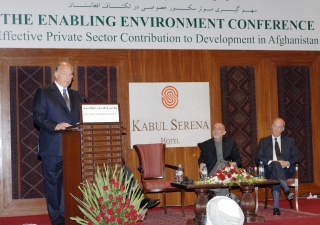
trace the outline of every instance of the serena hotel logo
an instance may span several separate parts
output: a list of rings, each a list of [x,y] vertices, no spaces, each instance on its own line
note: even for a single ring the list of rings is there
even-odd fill
[[[162,103],[165,108],[163,112],[159,107],[158,110],[151,112],[154,117],[154,121],[145,121],[142,119],[132,120],[132,131],[157,131],[178,130],[188,130],[209,129],[209,123],[205,120],[189,119],[191,120],[181,120],[177,119],[183,114],[182,109],[175,108],[178,105],[179,99],[178,100],[179,95],[178,89],[173,86],[168,85],[163,88],[161,92],[162,99]],[[159,105],[159,101],[152,101],[145,105],[151,106],[152,104]],[[175,116],[169,121],[166,120],[172,116]],[[192,111],[188,108],[185,108],[186,111]],[[195,114],[198,112],[196,111],[193,113]],[[185,92],[188,90],[184,90],[184,94]],[[158,96],[161,94],[158,92]]]
[[[210,138],[210,121],[209,86],[207,82],[186,82],[160,83],[130,83],[129,87],[130,101],[130,130],[131,144],[159,143],[160,142],[164,143],[169,147],[195,146],[199,142]]]
[[[173,108],[177,106],[178,104],[178,91],[175,87],[171,86],[166,86],[162,91],[162,104],[167,108]]]

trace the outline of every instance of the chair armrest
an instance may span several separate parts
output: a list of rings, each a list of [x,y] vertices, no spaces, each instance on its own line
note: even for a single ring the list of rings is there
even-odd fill
[[[295,164],[295,169],[296,173],[295,174],[295,179],[298,179],[299,175],[298,177],[298,164]],[[254,166],[254,176],[257,176],[258,174],[258,170],[257,166]]]
[[[176,170],[178,169],[178,166],[176,166],[169,164],[165,164],[165,167],[170,168]]]

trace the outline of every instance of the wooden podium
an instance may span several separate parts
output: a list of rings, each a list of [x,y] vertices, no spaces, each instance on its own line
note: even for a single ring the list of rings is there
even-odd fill
[[[65,221],[65,225],[78,224],[74,221],[70,220],[70,217],[84,217],[78,206],[79,203],[69,194],[71,193],[80,199],[83,198],[82,194],[78,187],[87,180],[90,182],[94,181],[96,171],[95,166],[97,165],[100,167],[107,163],[111,165],[117,164],[122,165],[122,136],[124,128],[121,127],[122,122],[105,122],[99,123],[81,122],[81,123],[62,132],[63,160],[63,171],[64,193]]]

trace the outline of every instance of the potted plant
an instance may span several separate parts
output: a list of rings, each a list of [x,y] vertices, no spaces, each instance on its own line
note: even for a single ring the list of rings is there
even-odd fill
[[[104,164],[102,169],[96,166],[95,182],[91,183],[87,181],[79,186],[79,188],[83,195],[83,200],[71,194],[76,201],[81,204],[78,206],[82,213],[84,214],[85,218],[75,217],[71,217],[70,219],[75,221],[79,224],[84,225],[114,225],[118,224],[129,225],[141,225],[147,210],[146,206],[140,207],[141,202],[144,198],[137,181],[133,187],[130,180],[134,178],[132,174],[129,178],[124,172],[124,168],[115,166],[114,170],[108,165]]]

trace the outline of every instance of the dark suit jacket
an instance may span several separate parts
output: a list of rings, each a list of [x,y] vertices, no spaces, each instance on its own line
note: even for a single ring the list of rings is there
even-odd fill
[[[202,164],[200,163],[205,163],[207,167],[209,173],[217,162],[217,154],[215,145],[214,138],[212,138],[198,145],[200,145],[201,152],[200,156],[198,160],[198,165]],[[223,137],[222,141],[223,155],[224,160],[236,162],[238,166],[241,166],[242,160],[242,159],[239,153],[239,150],[234,140],[226,137]]]
[[[34,99],[33,104],[33,115],[34,123],[40,128],[39,145],[39,156],[62,156],[62,133],[55,133],[54,130],[57,124],[62,122],[66,122],[72,125],[76,125],[79,121],[79,103],[82,101],[78,91],[68,89],[69,96],[70,102],[71,111],[70,113],[61,93],[55,83],[50,84],[52,85],[46,87],[37,89]]]
[[[299,162],[300,157],[298,153],[298,151],[295,145],[294,139],[286,136],[281,135],[281,152],[284,159],[282,160],[287,161],[291,164],[289,168],[284,168],[284,171],[286,175],[287,179],[295,177],[295,164]],[[269,161],[274,159],[273,158],[273,146],[272,137],[271,135],[261,139],[260,140],[256,157],[256,163],[257,161],[258,165],[261,160],[266,167],[267,166]],[[268,174],[266,174],[266,177],[269,178]]]

